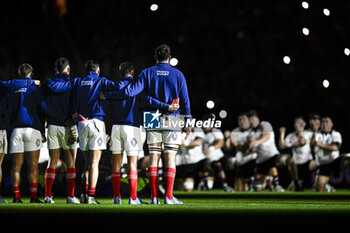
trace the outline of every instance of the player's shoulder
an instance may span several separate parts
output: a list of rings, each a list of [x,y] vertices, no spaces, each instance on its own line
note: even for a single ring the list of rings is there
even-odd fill
[[[341,136],[341,133],[338,131],[333,129],[331,133],[331,135],[337,137],[337,136]]]

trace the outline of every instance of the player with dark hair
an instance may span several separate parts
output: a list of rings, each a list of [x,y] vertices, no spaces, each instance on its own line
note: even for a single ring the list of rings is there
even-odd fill
[[[87,170],[84,172],[86,181],[88,188],[87,193],[82,193],[81,202],[91,204],[100,204],[94,198],[99,172],[98,166],[101,157],[102,151],[106,149],[106,134],[105,125],[103,119],[105,114],[99,95],[101,91],[107,91],[118,90],[119,84],[99,76],[100,72],[100,66],[95,60],[87,60],[84,65],[87,75],[83,78],[76,78],[72,80],[64,82],[56,82],[48,80],[48,87],[54,92],[65,92],[74,90],[73,96],[73,119],[79,121],[78,125],[79,147],[88,162]]]
[[[274,189],[279,192],[283,192],[284,190],[279,184],[278,170],[276,164],[278,158],[279,152],[276,146],[275,141],[275,135],[272,127],[270,123],[266,121],[261,121],[256,111],[252,110],[248,112],[249,120],[251,124],[253,132],[253,136],[250,142],[249,146],[251,150],[257,152],[256,166],[255,189],[259,191],[264,187],[265,180],[268,175],[271,175],[273,179],[272,182],[274,187],[270,186],[269,185],[269,189]]]
[[[25,88],[29,85],[30,85],[34,84],[34,80],[29,80],[13,79],[15,80],[7,81],[0,81],[0,203],[7,203],[6,201],[2,199],[2,190],[1,186],[2,176],[2,162],[4,158],[5,154],[7,154],[8,144],[7,139],[6,124],[5,126],[6,121],[4,115],[7,109],[6,98],[7,94],[12,91],[12,90],[21,88]]]
[[[342,142],[342,138],[340,133],[333,129],[333,123],[332,119],[328,116],[324,116],[321,120],[321,131],[316,133],[314,138],[312,139],[311,143],[314,147],[315,152],[316,162],[318,166],[317,172],[317,176],[315,181],[316,187],[316,192],[324,192],[326,184],[328,184],[330,176],[332,172],[339,172],[341,162],[339,150],[341,146]]]
[[[160,116],[166,121],[170,119],[179,118],[180,114],[185,116],[185,121],[190,118],[190,104],[185,77],[178,69],[171,67],[169,63],[171,58],[169,45],[162,44],[155,49],[155,55],[156,65],[147,69],[143,70],[137,79],[127,86],[121,92],[121,96],[125,96],[132,97],[142,92],[165,103],[169,103],[178,98],[180,102],[180,109],[174,113],[168,114],[164,111],[156,112]],[[173,189],[176,172],[176,154],[179,146],[182,142],[182,138],[181,129],[171,129],[162,127],[157,129],[147,129],[147,142],[149,147],[150,157],[150,164],[148,170],[149,182],[151,190],[151,204],[159,204],[158,197],[158,166],[162,148],[162,144],[164,147],[164,173],[166,189],[164,204],[183,204],[178,199],[173,196]],[[190,127],[184,127],[188,137],[191,131]]]
[[[45,173],[45,203],[54,203],[51,192],[53,183],[55,178],[55,170],[59,160],[61,148],[63,149],[67,162],[67,182],[68,188],[67,203],[79,203],[78,199],[74,197],[75,179],[76,175],[75,162],[77,151],[77,140],[78,136],[77,127],[72,120],[73,108],[72,109],[73,97],[71,92],[56,93],[44,86],[44,95],[48,106],[50,106],[47,111],[48,133],[47,138],[50,157],[49,163]],[[70,70],[69,59],[62,57],[55,60],[55,74],[52,80],[56,82],[65,82],[70,80],[69,74]]]
[[[229,140],[225,144],[227,149],[230,149],[232,145],[236,148],[236,153],[235,158],[236,156],[237,165],[235,177],[236,177],[235,184],[235,191],[246,191],[248,188],[248,183],[250,178],[254,176],[255,168],[255,162],[257,155],[257,153],[249,150],[249,146],[252,134],[252,130],[247,113],[241,113],[238,117],[238,127],[234,129],[231,133]]]
[[[103,98],[111,99],[110,104],[112,112],[112,117],[113,125],[111,135],[111,142],[110,149],[112,152],[113,163],[112,164],[112,181],[114,193],[113,204],[121,204],[120,187],[120,173],[123,157],[123,152],[126,152],[128,163],[128,176],[130,192],[129,204],[144,204],[144,202],[137,197],[137,186],[138,176],[137,169],[138,155],[143,148],[143,144],[141,140],[141,134],[140,127],[142,119],[142,114],[141,109],[143,105],[161,109],[165,111],[176,111],[178,107],[160,102],[142,93],[134,97],[121,100],[117,97],[114,101],[114,92],[107,92],[106,94],[102,93],[101,94]],[[134,66],[129,62],[124,62],[119,65],[120,82],[122,83],[122,87],[127,85],[132,81],[134,74]]]
[[[312,155],[311,150],[310,143],[313,133],[309,131],[304,130],[306,123],[302,117],[299,116],[294,119],[294,127],[295,131],[288,134],[285,138],[286,127],[280,127],[280,133],[279,146],[281,149],[290,148],[292,149],[292,156],[287,155],[289,156],[283,160],[285,160],[289,170],[290,174],[293,179],[292,188],[296,191],[301,191],[303,182],[309,173],[312,159]]]
[[[11,118],[11,128],[13,128],[10,144],[10,152],[13,157],[12,169],[11,174],[14,196],[13,202],[17,203],[21,203],[19,188],[20,182],[20,173],[23,163],[24,157],[27,161],[28,167],[28,176],[31,189],[31,203],[41,203],[37,196],[38,178],[38,161],[42,142],[46,140],[44,133],[44,116],[45,104],[41,89],[36,86],[29,86],[13,90],[7,97],[7,105],[10,110]],[[19,66],[18,70],[19,78],[32,83],[33,70],[32,66],[26,63]]]
[[[205,178],[208,180],[203,179],[205,186],[212,190],[214,183],[215,178],[216,176],[219,180],[225,192],[232,192],[233,188],[226,183],[226,176],[225,172],[223,168],[224,154],[222,150],[224,143],[224,136],[221,130],[213,127],[209,124],[205,127],[203,123],[204,138],[203,136],[203,152],[206,158],[209,163],[211,170],[208,177]],[[200,118],[204,121],[215,121],[215,114],[205,114]]]

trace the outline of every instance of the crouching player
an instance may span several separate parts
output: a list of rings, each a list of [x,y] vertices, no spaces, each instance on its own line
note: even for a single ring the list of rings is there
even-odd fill
[[[141,104],[145,104],[145,106],[157,108],[167,111],[175,111],[179,108],[173,105],[165,104],[142,93],[134,97],[121,100],[118,100],[118,96],[117,92],[108,92],[104,95],[109,99],[116,99],[110,101],[110,105],[112,112],[112,117],[113,125],[111,135],[111,148],[113,158],[112,173],[112,181],[114,193],[113,204],[121,204],[120,187],[120,171],[122,164],[123,152],[126,151],[128,163],[128,177],[130,192],[129,204],[146,204],[137,197],[137,183],[138,179],[137,166],[138,156],[143,146],[141,139],[141,134],[140,127],[142,119]],[[134,74],[134,66],[129,62],[122,62],[119,67],[119,72],[121,79],[122,87],[127,85],[132,81]]]

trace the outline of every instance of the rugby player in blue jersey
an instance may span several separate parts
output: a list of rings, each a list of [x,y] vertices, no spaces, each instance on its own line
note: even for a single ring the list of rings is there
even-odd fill
[[[7,99],[7,106],[10,110],[11,120],[10,124],[13,129],[11,136],[10,147],[10,152],[13,157],[11,176],[14,194],[13,202],[17,203],[21,203],[19,190],[20,182],[20,173],[23,163],[25,157],[27,161],[29,173],[28,176],[31,189],[31,203],[41,203],[37,196],[38,178],[38,161],[42,144],[42,142],[46,140],[44,133],[45,104],[42,92],[39,87],[33,85],[16,89],[10,92],[6,99]],[[21,79],[30,82],[34,82],[31,78],[33,75],[33,67],[26,63],[19,66],[18,73]]]
[[[2,162],[4,158],[5,154],[7,154],[8,146],[7,137],[5,116],[4,115],[7,109],[6,98],[7,94],[13,90],[16,89],[25,88],[29,85],[30,85],[34,84],[34,80],[30,80],[14,79],[15,80],[5,81],[0,81],[0,203],[7,203],[7,201],[3,200],[1,191],[2,191],[1,187],[2,175]]]
[[[78,135],[77,127],[74,123],[71,117],[73,113],[73,107],[72,109],[73,99],[72,92],[56,93],[52,91],[44,85],[43,91],[48,108],[47,111],[48,133],[47,137],[50,160],[47,168],[45,172],[45,203],[54,203],[51,192],[53,183],[55,178],[55,170],[59,160],[61,148],[63,150],[66,157],[67,165],[67,203],[79,203],[78,199],[74,197],[75,180],[76,174],[75,163],[78,145],[77,141]],[[61,57],[55,61],[55,73],[52,79],[56,82],[65,82],[70,80],[69,74],[70,72],[70,66],[67,58]]]
[[[84,78],[76,78],[72,80],[64,82],[55,82],[51,80],[47,80],[47,86],[54,92],[62,92],[73,91],[73,118],[78,121],[78,128],[79,146],[84,155],[87,159],[88,163],[88,172],[84,173],[89,176],[87,180],[88,186],[88,193],[82,195],[81,202],[92,204],[98,204],[94,197],[99,171],[98,167],[102,152],[101,150],[106,150],[106,134],[105,125],[103,119],[105,114],[99,95],[101,91],[109,91],[118,90],[119,84],[99,76],[100,72],[100,66],[96,61],[90,60],[84,63],[87,74]]]
[[[121,95],[132,97],[144,91],[145,94],[165,103],[169,103],[173,100],[179,98],[180,107],[178,111],[169,114],[161,110],[159,111],[164,119],[173,119],[177,117],[183,116],[185,120],[190,119],[191,114],[189,97],[185,78],[182,72],[177,69],[170,66],[171,53],[169,45],[162,44],[155,49],[155,58],[156,62],[155,66],[149,68],[142,71],[138,78],[121,90]],[[167,204],[181,204],[183,203],[173,196],[173,189],[176,171],[176,162],[175,157],[179,146],[183,141],[181,129],[174,129],[162,127],[161,129],[148,129],[147,134],[147,143],[149,147],[150,157],[150,162],[148,170],[149,182],[151,190],[151,204],[159,204],[158,197],[158,166],[162,148],[162,144],[164,147],[166,193],[164,203]],[[190,127],[184,127],[187,139],[191,131]]]
[[[170,104],[163,103],[144,94],[143,92],[136,96],[131,98],[122,99],[118,99],[118,95],[114,96],[114,92],[109,92],[105,93],[101,92],[101,98],[105,98],[112,99],[109,101],[112,114],[111,116],[113,124],[111,136],[111,148],[113,160],[112,167],[112,181],[114,193],[113,204],[121,204],[120,186],[121,178],[120,170],[122,165],[123,153],[125,150],[127,156],[128,164],[128,176],[130,192],[129,204],[144,204],[144,202],[137,197],[137,183],[138,179],[137,166],[138,156],[143,146],[141,139],[141,133],[140,126],[142,123],[142,118],[143,112],[140,110],[145,107],[150,107],[162,109],[164,111],[168,111],[173,112],[178,110],[178,104]],[[120,64],[119,69],[121,88],[127,85],[132,81],[134,74],[134,66],[129,62],[124,62]]]

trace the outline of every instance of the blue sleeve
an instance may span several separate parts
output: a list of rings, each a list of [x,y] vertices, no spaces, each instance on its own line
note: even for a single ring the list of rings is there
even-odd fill
[[[13,79],[15,80],[5,81],[0,81],[0,85],[1,84],[7,88],[10,89],[19,89],[24,88],[28,86],[34,85],[35,83],[35,81],[31,79]]]
[[[112,96],[109,98],[118,99],[124,99],[135,96],[142,92],[144,88],[144,79],[142,76],[142,72],[141,75],[135,80],[134,80],[127,85],[128,86],[122,87],[123,85],[120,83],[122,82],[115,83],[115,86],[111,88],[114,90],[110,95]]]
[[[51,80],[47,78],[46,81],[46,86],[52,91],[56,93],[65,92],[71,91],[73,89],[74,85],[76,79],[74,79],[64,82],[56,82]]]
[[[119,82],[114,82],[110,80],[106,79],[108,78],[101,77],[101,90],[104,91],[117,91],[121,89],[121,83]]]
[[[123,91],[126,96],[131,97],[135,96],[142,92],[144,90],[145,84],[145,72],[142,72],[136,80],[132,82],[127,86],[125,87]]]
[[[187,84],[185,78],[182,73],[180,73],[182,78],[181,77],[182,81],[180,85],[180,90],[179,94],[180,100],[180,108],[181,114],[187,116],[185,119],[189,119],[191,115],[190,102],[188,93]]]
[[[166,111],[168,110],[170,105],[162,102],[154,98],[147,95],[143,92],[140,95],[140,99],[146,107],[149,107],[161,109]]]

